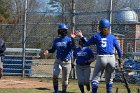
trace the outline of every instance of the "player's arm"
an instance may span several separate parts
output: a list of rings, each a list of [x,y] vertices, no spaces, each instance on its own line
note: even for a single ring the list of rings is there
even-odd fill
[[[118,58],[119,66],[120,67],[122,67],[123,62],[122,57],[122,52],[120,47],[116,38],[114,40],[114,44],[115,48],[117,51],[119,59]]]
[[[54,53],[56,49],[53,45],[51,49],[48,49],[49,54],[50,53]]]
[[[47,49],[44,51],[44,55],[47,56],[49,52],[50,53],[54,53],[56,49],[55,44],[55,43],[54,41],[51,49]]]
[[[120,47],[116,39],[115,41],[115,48],[117,51],[119,59],[120,58],[122,58],[122,52]]]
[[[94,58],[90,58],[92,59],[88,60],[88,62],[90,65],[93,61],[94,63]]]
[[[3,53],[6,49],[6,45],[4,41],[5,40],[1,40],[0,51],[0,53]]]
[[[95,44],[96,38],[95,40],[95,35],[93,36],[88,40],[84,37],[81,31],[77,31],[76,34],[76,36],[80,37],[82,42],[84,43],[84,46],[89,46]]]
[[[71,47],[73,51],[76,47],[75,40],[75,39],[71,37]]]
[[[88,62],[90,65],[93,61],[94,63],[95,57],[94,59],[94,55],[92,51],[92,50],[89,49],[89,53],[87,54],[89,54],[89,58]]]
[[[94,35],[88,40],[84,37],[81,31],[80,30],[75,32],[76,36],[80,37],[82,42],[84,43],[84,46],[88,46],[96,44],[96,36]]]
[[[88,46],[96,44],[95,43],[95,39],[96,41],[95,36],[92,36],[89,40],[85,40],[85,44],[83,45]],[[85,39],[83,36],[81,39]]]
[[[88,46],[93,45],[95,44],[95,40],[94,36],[92,37],[88,40],[83,36],[82,38],[81,36],[81,40],[84,44],[84,46]]]
[[[72,68],[74,68],[75,64],[76,57],[75,52],[74,50],[72,60],[71,66],[72,64]]]
[[[71,38],[71,42],[70,40],[69,44],[72,50],[74,50],[76,48],[75,39],[76,36],[74,32],[73,32],[70,34]]]

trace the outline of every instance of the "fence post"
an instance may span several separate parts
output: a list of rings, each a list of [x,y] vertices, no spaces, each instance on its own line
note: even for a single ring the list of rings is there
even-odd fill
[[[26,25],[27,21],[27,14],[28,4],[28,0],[26,0],[25,3],[25,8],[24,19],[24,23],[23,28],[24,26],[23,30],[24,28],[23,32],[22,43],[22,55],[23,59],[22,62],[23,60],[22,67],[22,76],[24,79],[25,71],[25,56],[26,42],[26,36],[27,24]]]
[[[109,18],[110,16],[109,20],[110,18],[110,24],[112,25],[112,0],[110,0],[110,13]],[[111,25],[110,27],[110,32],[111,34],[111,30],[112,26]]]
[[[72,30],[74,33],[75,29],[75,0],[72,0]]]

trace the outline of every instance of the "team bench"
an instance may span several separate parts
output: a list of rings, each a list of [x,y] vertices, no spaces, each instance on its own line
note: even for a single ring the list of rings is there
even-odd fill
[[[40,57],[39,53],[40,55],[41,49],[33,48],[26,48],[25,51],[26,54],[32,56],[32,57],[36,57],[39,58]],[[19,56],[21,56],[23,49],[21,48],[6,48],[5,54],[8,55],[11,53],[15,53]],[[18,53],[19,53],[19,54],[18,55]]]

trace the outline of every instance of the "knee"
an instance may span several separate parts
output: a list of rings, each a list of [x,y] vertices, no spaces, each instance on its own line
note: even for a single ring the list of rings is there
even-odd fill
[[[68,80],[64,81],[63,80],[62,85],[68,85]]]
[[[82,81],[78,81],[79,86],[80,85],[84,85],[85,83]]]
[[[86,85],[90,84],[90,81],[89,81],[82,82]]]
[[[53,76],[53,81],[54,83],[58,83],[58,77]]]

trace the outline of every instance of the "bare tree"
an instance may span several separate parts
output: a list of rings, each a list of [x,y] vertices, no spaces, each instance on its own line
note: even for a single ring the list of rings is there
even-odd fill
[[[9,11],[10,7],[10,1],[8,0],[0,0],[1,4],[0,2],[0,23],[6,23],[8,19],[10,16],[10,9]]]
[[[13,18],[15,23],[22,23],[23,22],[23,18],[25,10],[25,0],[11,0],[13,1],[12,4],[12,11],[14,11],[13,14],[14,15]],[[28,11],[33,11],[37,9],[38,8],[38,4],[37,0],[28,0]]]

